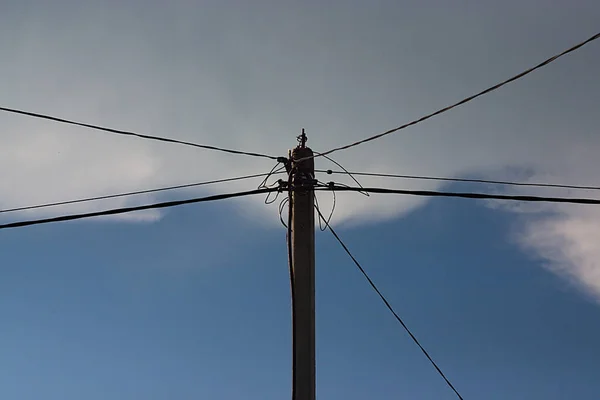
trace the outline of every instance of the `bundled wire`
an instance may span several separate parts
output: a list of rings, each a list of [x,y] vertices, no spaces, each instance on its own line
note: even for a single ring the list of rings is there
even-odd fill
[[[394,174],[370,172],[360,172],[336,171],[329,169],[327,170],[314,170],[318,173],[325,173],[329,175],[336,174],[348,174],[356,176],[394,178],[417,180],[426,180],[448,182],[476,183],[483,184],[489,184],[509,186],[537,187],[570,189],[587,190],[600,190],[600,186],[573,185],[537,182],[523,182],[507,181],[480,179],[466,178],[455,178],[431,176]]]
[[[356,192],[363,192],[383,194],[393,194],[408,195],[428,197],[451,197],[473,199],[489,199],[515,201],[530,202],[541,202],[558,203],[577,204],[600,205],[600,199],[580,198],[547,197],[535,196],[505,195],[481,193],[457,192],[428,191],[422,190],[409,190],[367,187],[363,188],[345,186],[332,182],[326,187],[318,187],[314,190],[330,190]]]

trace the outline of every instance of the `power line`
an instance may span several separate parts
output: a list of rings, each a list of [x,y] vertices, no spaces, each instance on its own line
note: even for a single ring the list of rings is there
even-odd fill
[[[288,262],[290,282],[291,305],[292,317],[292,397],[291,395],[292,400],[296,400],[297,396],[296,395],[297,390],[296,385],[296,348],[297,344],[296,331],[296,298],[294,276],[293,254],[292,237],[292,218],[293,200],[291,187],[288,187],[288,222],[286,227],[287,231],[286,235],[288,255]],[[291,174],[289,179],[291,180]]]
[[[327,187],[318,187],[314,190],[327,190],[361,192],[385,194],[398,194],[431,197],[452,197],[476,199],[490,199],[507,200],[529,202],[544,202],[578,204],[600,205],[600,199],[578,198],[569,198],[526,196],[498,195],[481,193],[472,193],[450,192],[407,190],[380,188],[365,188],[342,186],[330,183]],[[121,208],[89,213],[60,216],[51,218],[9,223],[0,225],[0,229],[13,228],[46,223],[66,221],[99,216],[120,214],[137,211],[170,207],[194,203],[211,201],[244,196],[248,195],[268,193],[281,190],[275,187],[235,193],[217,195],[199,198],[150,204],[141,206]]]
[[[433,366],[449,387],[450,387],[460,400],[463,400],[463,398],[441,369],[411,331],[402,319],[396,312],[388,301],[368,275],[364,269],[350,251],[349,249],[339,236],[327,221],[325,223],[327,227],[366,279],[372,288],[377,294],[391,313],[392,313],[395,318],[401,325],[413,341],[419,348]],[[317,207],[317,211],[321,219],[325,219],[318,208]]]
[[[357,176],[383,177],[422,180],[444,181],[455,182],[464,182],[473,183],[492,184],[512,186],[540,187],[563,188],[570,189],[593,190],[600,190],[600,186],[567,185],[563,184],[537,183],[533,182],[529,183],[525,182],[503,181],[478,179],[456,178],[412,175],[405,175],[381,173],[359,172],[338,171],[328,170],[316,170],[315,172],[331,174],[349,174]]]
[[[14,222],[0,225],[0,229],[14,228],[41,224],[67,221],[102,216],[113,215],[152,209],[157,209],[178,206],[188,204],[207,202],[252,195],[268,193],[279,190],[279,188],[265,188],[247,191],[214,195],[205,197],[174,201],[149,204],[140,206],[112,209],[96,212],[67,215],[57,217],[42,219]]]
[[[120,193],[116,194],[62,201],[28,206],[24,206],[8,209],[0,210],[0,214],[21,211],[73,204],[137,195],[187,188],[203,186],[208,185],[268,176],[278,173],[284,173],[281,171],[276,171],[272,173],[255,174],[237,177],[185,184],[160,188]],[[349,174],[357,176],[366,176],[426,180],[461,182],[468,182],[519,186],[546,187],[578,189],[593,190],[600,190],[600,187],[538,183],[529,183],[502,181],[475,179],[451,178],[439,177],[375,173],[351,172],[324,170],[316,170],[315,172],[331,174]]]
[[[577,204],[600,205],[600,199],[579,198],[546,197],[534,196],[502,195],[479,193],[449,192],[414,190],[408,190],[380,188],[339,186],[332,181],[328,186],[315,188],[315,190],[327,190],[344,191],[361,192],[385,194],[394,194],[409,195],[429,197],[451,197],[475,199],[491,199],[530,202],[539,202],[562,203]]]
[[[166,191],[178,189],[196,187],[208,185],[242,180],[260,177],[269,176],[280,172],[272,172],[270,173],[256,174],[237,177],[214,180],[180,185],[159,188],[115,194],[71,200],[29,206],[25,206],[4,210],[0,210],[0,214],[21,211],[65,205],[101,200],[115,198]]]
[[[257,153],[230,149],[207,145],[199,144],[191,142],[168,138],[149,135],[95,125],[86,123],[78,122],[61,118],[48,115],[4,107],[0,107],[0,111],[3,111],[56,122],[72,125],[79,126],[120,135],[131,136],[146,139],[183,145],[233,154],[242,155],[265,158],[276,160],[278,157]]]
[[[358,186],[362,186],[360,182],[342,165],[330,157],[324,154],[318,152],[314,152],[316,155],[321,156],[325,158],[336,165],[337,166],[342,169],[343,172],[339,172],[339,173],[348,175]],[[331,169],[324,172],[326,172],[330,174]],[[315,170],[315,172],[322,172],[319,170]],[[365,193],[368,198],[368,193]]]
[[[450,110],[469,102],[479,97],[496,90],[505,85],[521,78],[551,63],[561,57],[570,53],[599,38],[600,38],[600,33],[598,33],[588,39],[534,66],[502,82],[444,108],[393,129],[387,131],[355,142],[350,144],[332,149],[313,157],[328,155],[335,152],[353,147],[375,140],[393,133],[419,123]]]

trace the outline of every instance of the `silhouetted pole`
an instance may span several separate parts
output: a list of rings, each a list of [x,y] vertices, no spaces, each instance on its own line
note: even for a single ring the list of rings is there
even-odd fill
[[[315,263],[314,198],[314,162],[312,150],[306,146],[306,136],[303,130],[299,139],[300,145],[291,151],[292,170],[291,177],[292,192],[290,201],[291,213],[292,278],[294,300],[293,321],[294,360],[293,364],[293,390],[295,395],[293,400],[315,400],[315,377],[316,373],[315,360]]]

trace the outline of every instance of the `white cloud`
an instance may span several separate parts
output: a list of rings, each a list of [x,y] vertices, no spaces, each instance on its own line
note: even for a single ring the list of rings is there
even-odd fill
[[[18,1],[5,3],[0,18],[0,104],[114,127],[215,145],[285,156],[302,126],[307,128],[311,147],[321,151],[385,130],[443,106],[517,72],[590,35],[596,27],[600,8],[595,2],[581,1],[577,6],[558,4],[546,10],[545,18],[539,18],[539,2],[474,2],[466,8],[380,1],[378,7],[344,2],[325,8],[312,2],[294,6],[266,1],[223,5],[219,2],[176,1],[163,5],[136,1],[117,7],[65,0],[29,7]],[[598,183],[600,140],[597,131],[600,93],[598,45],[593,44],[491,95],[395,135],[333,156],[350,170],[454,176],[474,175],[505,179],[520,178],[525,170],[528,179],[585,184]],[[247,174],[269,170],[272,162],[120,137],[4,114],[0,114],[0,207],[6,208]],[[591,236],[600,222],[600,216],[574,208],[512,207],[526,218],[535,213],[523,236],[525,243],[590,289],[600,293]],[[425,203],[423,198],[340,194],[334,222],[362,223],[399,216]],[[42,210],[19,217],[56,215],[58,211],[80,212],[149,202],[157,198],[145,197]],[[422,189],[439,189],[438,183],[360,179],[366,185]],[[275,208],[265,208],[260,197],[243,202],[250,215],[278,223]],[[216,191],[253,188],[258,182],[221,185]],[[323,210],[329,210],[329,194],[320,195]],[[141,219],[152,220],[161,214],[151,213]],[[561,249],[555,253],[548,250],[551,243]],[[317,168],[332,168],[320,160]],[[518,4],[520,12],[515,16],[512,7]],[[351,183],[338,175],[335,180]]]
[[[600,249],[598,245],[600,237],[600,210],[579,208],[574,210],[537,221],[529,222],[520,239],[522,244],[527,248],[536,252],[545,260],[545,265],[554,271],[568,278],[590,295],[600,302]]]

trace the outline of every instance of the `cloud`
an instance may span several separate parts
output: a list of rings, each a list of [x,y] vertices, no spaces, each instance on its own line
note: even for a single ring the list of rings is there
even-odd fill
[[[600,212],[595,209],[579,209],[528,223],[521,236],[520,241],[525,248],[533,251],[545,260],[545,265],[554,272],[566,277],[596,300],[600,302],[600,248],[597,243],[600,236]]]
[[[313,150],[322,151],[386,130],[444,106],[518,72],[594,33],[600,13],[598,3],[582,0],[577,7],[557,3],[540,18],[538,1],[501,2],[481,1],[459,5],[377,1],[377,6],[343,1],[326,9],[313,1],[295,5],[265,1],[237,3],[174,1],[168,4],[133,1],[114,7],[64,0],[51,3],[5,2],[0,19],[1,83],[0,104],[128,130],[221,146],[285,156],[301,127],[306,127]],[[598,183],[600,140],[597,115],[600,93],[598,45],[593,44],[522,80],[474,102],[402,132],[333,156],[351,170],[427,175],[496,177],[587,184]],[[272,162],[104,134],[6,114],[0,114],[0,207],[7,208],[269,171]],[[594,224],[600,224],[598,214],[582,215],[578,208],[517,207],[510,208],[527,221],[522,242],[590,290],[599,291],[595,276],[596,255],[589,247]],[[426,203],[424,198],[363,195],[340,193],[333,222],[358,224],[398,217]],[[79,212],[150,202],[158,197],[145,196],[14,215],[9,218],[55,215],[59,212]],[[418,189],[440,189],[440,183],[362,178],[363,185]],[[244,214],[277,224],[276,207],[265,208],[261,198],[244,200]],[[254,182],[232,183],[209,189],[216,192],[254,188],[261,179]],[[332,205],[329,194],[319,196],[325,212]],[[183,191],[187,196],[208,192],[204,189]],[[561,251],[552,254],[549,243],[555,243]],[[317,168],[333,167],[319,159]],[[141,219],[154,220],[159,212]],[[344,176],[335,180],[350,183]]]

